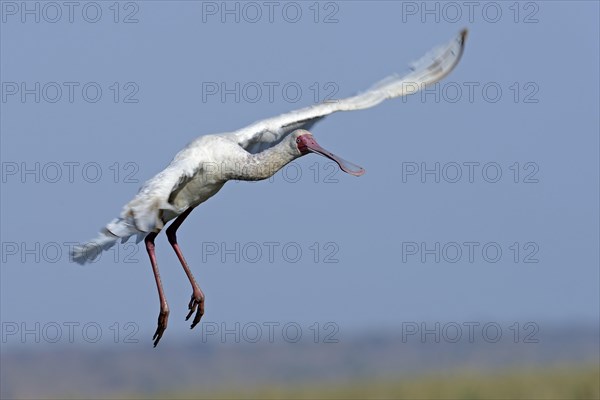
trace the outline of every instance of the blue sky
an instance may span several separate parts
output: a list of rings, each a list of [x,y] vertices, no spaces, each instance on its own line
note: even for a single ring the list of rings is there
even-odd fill
[[[1,49],[2,266],[1,271],[1,322],[39,324],[92,321],[107,329],[113,322],[138,324],[143,344],[149,344],[158,312],[158,300],[145,250],[127,244],[84,268],[68,261],[68,244],[89,239],[130,200],[144,181],[160,171],[180,148],[199,135],[235,130],[255,121],[326,99],[349,96],[394,72],[405,73],[408,65],[434,46],[450,40],[464,26],[470,31],[464,57],[454,73],[427,94],[389,101],[371,110],[331,115],[312,129],[322,146],[364,167],[368,172],[358,179],[335,170],[328,161],[313,155],[302,158],[267,182],[231,184],[192,213],[179,232],[180,244],[207,297],[205,320],[214,322],[293,321],[306,326],[333,320],[344,333],[398,326],[407,321],[467,321],[536,322],[541,327],[578,322],[597,323],[599,312],[598,113],[599,105],[598,2],[479,3],[472,9],[458,3],[429,3],[429,14],[420,2],[367,2],[277,3],[271,11],[262,3],[228,3],[234,14],[224,12],[221,2],[172,2],[119,3],[118,13],[112,2],[82,3],[75,8],[47,8],[43,3],[2,2]],[[158,261],[172,313],[165,337],[193,339],[184,318],[191,289],[163,234],[157,241]],[[24,13],[22,3],[33,9],[33,14]]]

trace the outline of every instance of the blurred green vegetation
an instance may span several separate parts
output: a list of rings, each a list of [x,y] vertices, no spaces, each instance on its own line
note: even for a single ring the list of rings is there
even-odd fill
[[[198,392],[172,393],[163,398],[258,399],[600,399],[600,366],[570,366],[489,371],[454,371],[423,376],[364,380],[364,379],[348,382],[322,383],[311,385],[285,386],[269,386],[250,388],[238,388],[206,393]]]

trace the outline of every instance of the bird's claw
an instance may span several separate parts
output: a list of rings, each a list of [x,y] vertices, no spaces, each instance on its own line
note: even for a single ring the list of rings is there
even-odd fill
[[[192,330],[200,321],[204,313],[204,300],[205,298],[202,292],[192,294],[188,307],[189,311],[186,317],[186,322],[196,310],[196,314],[193,320],[191,326]]]
[[[158,324],[157,329],[153,337],[154,343],[154,347],[156,347],[168,325],[168,320],[169,312],[170,311],[166,310],[165,311],[161,310],[161,311],[158,318]]]

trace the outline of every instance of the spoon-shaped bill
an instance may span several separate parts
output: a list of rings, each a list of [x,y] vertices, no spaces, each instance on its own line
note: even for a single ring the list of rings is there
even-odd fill
[[[356,176],[362,176],[365,172],[364,168],[363,168],[332,153],[319,146],[317,148],[310,148],[309,152],[310,151],[321,155],[331,159],[337,163],[341,170],[349,174]]]
[[[303,153],[310,152],[316,153],[328,158],[336,162],[342,171],[355,176],[360,176],[364,174],[365,170],[361,167],[338,156],[330,152],[319,145],[310,134],[307,134],[299,137],[299,148]]]

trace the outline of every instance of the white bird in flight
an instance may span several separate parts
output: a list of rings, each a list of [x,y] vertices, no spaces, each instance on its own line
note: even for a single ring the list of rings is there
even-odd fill
[[[138,243],[144,240],[153,270],[160,301],[160,310],[157,329],[153,337],[154,347],[158,344],[167,326],[169,309],[162,285],[155,255],[154,239],[169,220],[176,219],[166,230],[166,234],[191,284],[193,291],[188,307],[187,321],[196,311],[191,328],[197,325],[204,313],[205,296],[196,281],[178,245],[176,235],[177,230],[194,208],[214,195],[230,180],[256,181],[269,178],[291,161],[309,153],[316,153],[335,161],[343,171],[358,177],[365,172],[362,168],[335,155],[319,146],[308,129],[326,116],[335,112],[370,108],[388,99],[412,94],[440,80],[449,74],[459,62],[463,53],[467,32],[465,28],[446,45],[435,48],[412,65],[411,72],[404,76],[393,75],[374,85],[367,91],[348,98],[318,104],[254,123],[235,132],[202,136],[194,140],[178,153],[167,167],[143,185],[136,196],[124,207],[120,217],[107,224],[95,239],[74,248],[71,255],[74,261],[83,264],[96,258],[101,251],[109,249],[119,241],[124,244],[131,236],[135,236]]]

